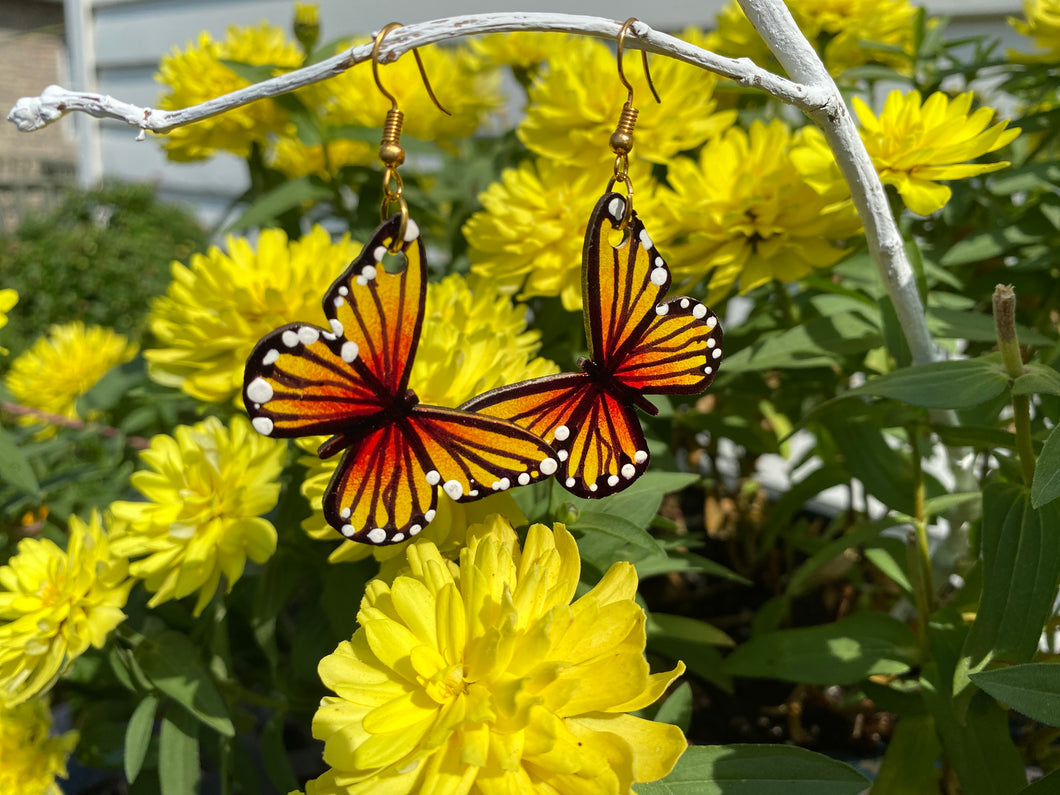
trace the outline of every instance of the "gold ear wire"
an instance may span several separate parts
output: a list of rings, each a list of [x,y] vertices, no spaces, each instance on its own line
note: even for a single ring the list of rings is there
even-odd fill
[[[404,114],[398,107],[396,98],[382,84],[379,77],[379,51],[384,38],[388,33],[402,25],[396,21],[383,27],[375,37],[371,56],[373,77],[379,90],[392,103],[385,120],[379,152],[381,161],[386,168],[383,179],[383,196],[381,204],[381,219],[386,220],[391,203],[398,202],[401,218],[398,233],[389,246],[390,253],[397,253],[401,248],[409,217],[408,205],[403,195],[403,182],[397,168],[404,163],[406,153],[400,142]],[[428,95],[442,113],[452,115],[440,103],[432,89],[418,50],[412,50]]]
[[[633,106],[633,88],[623,72],[623,51],[625,38],[629,30],[637,19],[632,17],[625,21],[620,31],[617,42],[617,69],[620,80],[627,90],[628,94],[615,130],[610,137],[610,146],[615,155],[614,174],[608,184],[607,191],[611,190],[618,181],[626,185],[627,197],[625,212],[618,228],[625,229],[631,221],[633,209],[632,205],[633,191],[632,183],[628,175],[628,156],[633,146],[633,133],[639,111]],[[649,87],[657,103],[661,101],[651,77],[648,64],[647,51],[641,50],[642,62]]]

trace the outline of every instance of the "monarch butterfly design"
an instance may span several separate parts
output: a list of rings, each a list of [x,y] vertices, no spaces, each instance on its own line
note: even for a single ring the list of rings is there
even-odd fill
[[[491,390],[464,404],[462,408],[514,421],[550,443],[560,463],[557,478],[573,495],[597,499],[625,489],[648,468],[648,450],[634,406],[656,416],[658,410],[644,394],[696,394],[705,390],[715,377],[721,356],[722,330],[714,313],[700,302],[681,296],[661,302],[671,282],[670,272],[634,211],[625,238],[618,246],[612,246],[608,238],[624,216],[627,198],[609,191],[597,202],[589,221],[583,251],[583,282],[584,318],[591,357],[578,360],[582,372],[547,376]]]
[[[471,501],[501,490],[543,479],[558,470],[550,447],[531,433],[505,420],[460,410],[422,405],[408,384],[423,320],[426,291],[426,259],[416,223],[409,219],[400,247],[408,264],[401,272],[389,273],[381,262],[400,230],[401,215],[395,214],[377,228],[368,244],[325,294],[323,307],[329,330],[303,323],[291,323],[265,335],[250,355],[245,370],[243,398],[255,430],[269,437],[293,437],[323,434],[331,436],[317,449],[321,459],[346,451],[323,497],[325,520],[349,539],[379,545],[396,544],[418,534],[435,516],[438,485],[454,500]]]

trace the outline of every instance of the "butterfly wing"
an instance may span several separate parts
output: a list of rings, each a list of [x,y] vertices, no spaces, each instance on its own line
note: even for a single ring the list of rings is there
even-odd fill
[[[647,446],[632,404],[608,392],[587,373],[570,373],[539,378],[491,390],[465,404],[462,408],[510,420],[527,429],[550,444],[559,462],[557,479],[570,491],[580,497],[599,498],[620,491],[646,469],[648,462]]]
[[[472,501],[517,485],[526,485],[554,474],[559,469],[550,447],[532,434],[507,421],[459,410],[416,405],[406,417],[370,433],[350,448],[332,480],[323,500],[326,520],[354,541],[378,544],[398,543],[414,536],[435,517],[438,485],[454,500]]]
[[[612,192],[600,198],[591,216],[583,250],[583,285],[585,293],[587,334],[593,361],[634,393],[696,394],[705,390],[713,380],[721,354],[722,331],[716,316],[705,305],[690,298],[678,297],[661,303],[671,283],[670,270],[634,211],[624,243],[616,247],[608,240],[624,215],[627,198]]]
[[[407,265],[397,273],[389,273],[382,264],[389,247],[400,230],[400,215],[395,214],[377,228],[360,254],[325,293],[324,310],[334,336],[351,356],[355,367],[389,396],[400,399],[406,390],[422,325],[426,293],[426,258],[416,222],[409,218],[400,248]]]
[[[322,434],[337,435],[345,433],[384,409],[388,398],[356,368],[350,358],[351,350],[329,332],[309,324],[289,324],[266,335],[253,350],[246,365],[243,392],[244,403],[254,428],[264,435],[285,438]]]

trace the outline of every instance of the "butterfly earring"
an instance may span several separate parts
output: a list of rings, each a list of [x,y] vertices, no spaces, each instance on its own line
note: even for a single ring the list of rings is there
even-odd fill
[[[622,54],[625,35],[636,19],[624,23],[618,39],[618,72],[629,94],[610,144],[616,156],[613,176],[590,216],[584,243],[582,267],[584,316],[590,356],[578,361],[582,372],[547,376],[491,390],[464,404],[463,408],[510,420],[548,441],[560,463],[556,479],[571,493],[584,498],[600,498],[624,490],[648,468],[649,454],[635,407],[655,416],[658,411],[645,394],[698,394],[708,388],[716,374],[721,356],[722,330],[714,313],[701,302],[683,296],[664,300],[672,275],[633,208],[633,187],[627,169],[637,111],[633,104],[633,91],[622,70]],[[616,246],[610,243],[611,233],[622,229],[624,239]],[[647,55],[642,51],[648,82],[658,101],[647,67]],[[625,185],[626,196],[612,190],[619,181]]]
[[[345,451],[323,498],[325,520],[351,540],[380,545],[399,543],[417,535],[435,516],[439,486],[453,500],[468,501],[551,476],[559,466],[550,447],[535,435],[506,420],[461,410],[422,405],[408,383],[423,321],[427,281],[426,257],[416,222],[410,218],[397,169],[406,155],[399,141],[403,116],[394,98],[378,81],[378,53],[383,37],[399,23],[389,24],[377,35],[372,55],[373,73],[381,91],[392,101],[379,153],[385,168],[382,222],[358,256],[326,292],[323,303],[328,329],[302,323],[289,324],[266,335],[250,354],[245,370],[243,398],[255,430],[270,437],[331,436],[317,449],[321,459]],[[383,265],[387,253],[404,255],[405,268],[393,273]],[[437,105],[417,51],[413,51],[428,92]],[[399,211],[386,217],[394,203]]]

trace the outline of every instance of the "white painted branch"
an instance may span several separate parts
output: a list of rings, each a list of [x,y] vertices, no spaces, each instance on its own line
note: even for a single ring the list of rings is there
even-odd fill
[[[884,281],[916,363],[935,361],[940,356],[928,329],[913,271],[905,254],[904,243],[890,207],[882,184],[837,86],[818,55],[797,26],[786,6],[779,0],[739,0],[741,7],[789,75],[804,85],[814,87],[817,94],[825,94],[827,98],[816,108],[804,107],[804,111],[824,134],[834,154],[841,172],[850,187],[852,198],[863,224],[870,253]]]
[[[262,98],[277,96],[337,75],[370,58],[372,45],[364,44],[320,62],[187,108],[167,111],[133,105],[106,95],[70,91],[58,86],[49,86],[40,96],[19,99],[7,118],[21,130],[27,132],[42,128],[72,111],[85,112],[97,117],[116,119],[142,130],[164,133],[181,126],[228,111]],[[519,31],[553,31],[616,39],[622,27],[620,22],[596,17],[543,13],[498,13],[454,17],[404,26],[386,36],[380,51],[380,61],[387,64],[412,49],[470,35]],[[808,111],[827,98],[825,93],[812,91],[757,66],[748,59],[725,58],[654,30],[638,21],[627,36],[626,46],[677,58],[757,88]]]
[[[729,59],[657,31],[641,21],[633,25],[626,39],[626,46],[673,57],[759,89],[802,110],[823,130],[834,152],[865,227],[870,251],[881,271],[916,361],[929,361],[937,358],[899,233],[880,182],[835,83],[780,0],[740,0],[748,16],[794,80],[782,78],[744,58]],[[160,133],[237,108],[255,100],[279,95],[335,76],[371,57],[371,44],[365,44],[318,63],[187,108],[167,111],[133,105],[106,95],[72,91],[50,85],[39,97],[20,99],[7,117],[23,132],[39,129],[72,111],[120,120],[143,131]],[[470,35],[519,31],[551,31],[617,39],[622,23],[597,17],[542,13],[498,13],[454,17],[400,27],[387,36],[380,51],[381,62],[391,62],[411,49]]]

